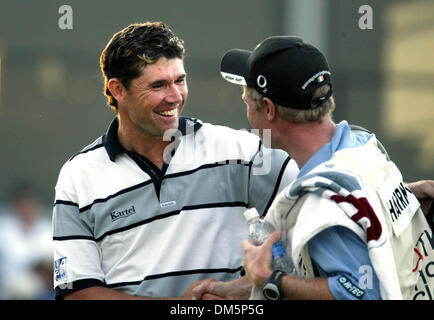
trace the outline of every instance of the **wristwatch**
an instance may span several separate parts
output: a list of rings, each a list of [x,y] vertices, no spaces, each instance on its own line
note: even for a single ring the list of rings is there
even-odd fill
[[[284,297],[283,296],[281,284],[282,277],[287,274],[286,273],[280,270],[274,270],[270,276],[267,280],[262,288],[262,290],[264,297],[268,300],[280,300]]]

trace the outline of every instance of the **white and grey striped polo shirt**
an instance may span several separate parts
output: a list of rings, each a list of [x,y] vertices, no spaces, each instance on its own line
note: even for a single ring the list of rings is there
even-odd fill
[[[170,162],[161,170],[141,155],[125,150],[120,144],[117,137],[118,124],[116,118],[106,134],[74,156],[62,167],[56,187],[55,203],[53,212],[54,282],[57,298],[69,292],[96,285],[109,287],[133,295],[156,297],[173,297],[183,295],[194,281],[211,277],[223,281],[237,278],[242,267],[243,255],[241,242],[248,237],[248,229],[242,213],[248,208],[255,207],[264,214],[278,191],[294,179],[298,172],[297,166],[284,151],[264,149],[258,137],[246,131],[203,123],[198,120],[182,117],[179,124],[180,133],[175,140]],[[265,153],[269,156],[271,166],[268,174],[257,170],[265,160]]]

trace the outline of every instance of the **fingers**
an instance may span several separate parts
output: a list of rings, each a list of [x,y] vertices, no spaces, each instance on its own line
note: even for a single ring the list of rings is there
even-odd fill
[[[216,281],[215,279],[206,279],[196,282],[195,281],[194,287],[192,290],[192,300],[198,300],[202,299],[202,296],[207,292],[209,287],[212,283]]]
[[[254,245],[247,240],[243,241],[242,245],[244,252],[244,265],[247,270],[250,266],[254,269],[259,268],[261,274],[268,274],[269,269],[268,265],[271,258],[271,247],[281,238],[281,231],[274,231],[263,245],[259,247]],[[198,300],[202,299],[211,300],[222,300],[231,296],[241,296],[241,294],[233,288],[230,284],[217,281],[214,279],[206,279],[193,283],[191,291],[191,296],[193,300]],[[247,273],[247,278],[254,283],[257,276]],[[250,291],[250,287],[247,291]]]
[[[408,186],[421,204],[422,211],[427,215],[430,205],[434,198],[434,180],[419,180],[421,181],[411,182],[413,183],[408,183]]]
[[[256,246],[246,241],[242,243],[244,251],[244,266],[246,271],[246,275],[247,279],[253,283],[256,287],[260,288],[268,277],[271,272],[272,246],[279,240],[281,236],[281,231],[274,231],[269,237],[262,246]]]
[[[422,181],[413,182],[408,184],[408,186],[412,191],[418,199],[419,201],[425,199],[433,199],[434,197],[434,180],[420,180]]]
[[[282,233],[280,230],[277,230],[273,232],[264,243],[263,245],[270,248],[279,240],[280,240]],[[242,242],[242,246],[244,251],[256,246],[249,241],[250,240],[245,240]]]
[[[251,244],[249,240],[244,240],[242,243],[243,250],[245,251],[254,246],[254,245]]]
[[[215,295],[210,293],[206,293],[202,295],[202,300],[225,300],[224,298],[217,295]]]
[[[228,298],[228,295],[231,290],[233,290],[233,282],[215,281],[208,286],[208,291],[207,293],[224,298]]]
[[[280,240],[281,236],[281,231],[279,230],[277,230],[273,232],[265,242],[264,245],[264,247],[269,248],[271,249],[276,242]]]
[[[236,290],[239,290],[235,283],[237,281],[222,282],[224,281],[218,281],[214,279],[206,279],[197,284],[192,290],[192,300],[222,300],[231,299],[233,293],[236,297],[239,295]]]
[[[425,197],[430,199],[434,199],[434,180],[425,180],[424,182],[423,180],[424,186],[424,191]]]

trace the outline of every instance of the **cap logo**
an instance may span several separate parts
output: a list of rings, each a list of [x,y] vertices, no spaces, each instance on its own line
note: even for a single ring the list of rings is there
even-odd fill
[[[316,80],[316,81],[320,83],[320,82],[324,81],[324,75],[326,74],[330,75],[332,74],[328,71],[324,70],[324,71],[319,72],[314,75],[310,78],[303,84],[302,89],[305,90],[308,85],[312,82]]]
[[[247,85],[246,81],[245,81],[244,77],[238,75],[222,72],[221,73],[222,77],[226,80],[232,83],[239,85]]]
[[[267,80],[266,79],[263,75],[259,75],[257,78],[257,85],[264,90],[261,91],[264,93],[268,92],[267,91],[267,87],[266,89],[267,84]]]

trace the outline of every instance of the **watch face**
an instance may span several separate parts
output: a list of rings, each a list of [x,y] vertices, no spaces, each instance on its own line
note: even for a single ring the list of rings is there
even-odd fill
[[[267,300],[278,300],[280,299],[280,295],[278,287],[275,284],[271,283],[267,283],[263,288],[263,294]]]

